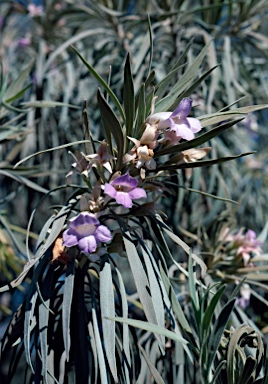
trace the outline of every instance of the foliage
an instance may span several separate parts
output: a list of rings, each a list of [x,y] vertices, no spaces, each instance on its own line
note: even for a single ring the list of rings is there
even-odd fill
[[[0,257],[10,262],[5,274],[10,282],[1,288],[1,292],[18,287],[24,280],[26,297],[10,323],[1,343],[1,361],[8,383],[15,382],[17,373],[22,372],[24,382],[65,383],[112,382],[129,383],[133,382],[238,383],[265,383],[267,377],[265,347],[260,329],[262,322],[248,305],[252,297],[266,306],[267,256],[261,249],[266,240],[265,214],[263,209],[266,205],[265,178],[261,176],[263,188],[259,189],[257,175],[244,194],[238,182],[243,175],[241,186],[247,182],[249,157],[252,152],[253,141],[242,142],[242,126],[252,133],[252,118],[245,120],[248,113],[265,111],[267,107],[263,83],[267,42],[263,34],[255,31],[259,13],[267,14],[266,2],[256,0],[244,2],[197,2],[190,10],[188,1],[137,3],[134,15],[129,2],[48,2],[46,9],[28,7],[28,13],[20,15],[21,21],[30,20],[27,30],[19,23],[12,29],[19,16],[8,4],[1,5],[4,11],[3,40],[7,54],[3,61],[1,81],[1,139],[3,159],[0,172],[4,179],[3,207],[16,215],[14,208],[23,188],[27,194],[20,206],[25,215],[24,221],[14,227],[11,217],[1,219]],[[25,224],[26,249],[13,233]],[[18,253],[29,258],[21,274],[15,261]],[[13,63],[15,76],[11,71],[8,81],[4,80],[9,63]],[[245,200],[245,195],[261,197],[258,209],[254,200]],[[10,239],[18,246],[16,252],[5,246]],[[7,32],[11,30],[17,46],[9,44]],[[260,236],[247,229],[256,222]],[[248,219],[243,217],[252,205],[255,210]],[[265,136],[258,125],[258,140]],[[15,11],[25,11],[25,7],[17,4]],[[15,40],[23,31],[26,40]],[[11,279],[10,269],[20,276]],[[66,169],[72,157],[72,170]],[[249,96],[251,107],[243,98]]]

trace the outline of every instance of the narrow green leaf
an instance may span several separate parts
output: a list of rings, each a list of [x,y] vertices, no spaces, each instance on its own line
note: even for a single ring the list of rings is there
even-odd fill
[[[196,263],[195,263],[190,254],[188,261],[188,271],[189,289],[191,298],[193,306],[195,310],[196,311],[200,309],[200,307],[198,295],[196,288]]]
[[[21,104],[22,106],[30,108],[54,108],[59,106],[62,107],[67,107],[79,110],[81,109],[81,107],[75,105],[62,102],[58,102],[49,100],[37,100],[39,101],[23,102]]]
[[[183,188],[188,191],[191,192],[200,194],[206,197],[208,197],[217,200],[224,201],[224,202],[238,205],[240,204],[236,201],[226,198],[215,195],[205,192],[191,188],[188,188],[180,186],[180,188]]]
[[[123,94],[124,106],[126,121],[125,119],[126,131],[126,136],[131,136],[132,134],[134,122],[135,106],[134,86],[133,81],[130,62],[130,58],[129,53],[127,56],[125,65],[124,70],[124,90]]]
[[[179,336],[175,333],[165,328],[159,326],[155,324],[150,323],[146,321],[137,320],[121,318],[119,317],[109,318],[111,320],[128,324],[130,326],[131,326],[151,332],[157,335],[161,335],[186,345],[188,344],[188,341],[182,337]]]
[[[15,164],[14,168],[16,168],[22,163],[37,155],[52,151],[61,149],[76,145],[81,144],[87,143],[89,141],[87,140],[80,140],[82,141],[78,141],[66,144],[51,148],[37,152],[26,157]]]
[[[92,308],[92,309],[93,328],[95,337],[97,352],[98,360],[99,364],[98,364],[100,371],[101,380],[101,384],[108,384],[107,374],[107,370],[103,351],[101,339],[99,331],[99,328],[97,320],[96,312],[95,308]]]
[[[239,382],[238,380],[237,384],[246,384],[250,383],[250,384],[255,382],[254,379],[254,371],[256,367],[256,359],[251,356],[248,356],[244,365],[243,370],[239,378]]]
[[[145,120],[146,116],[146,111],[145,92],[145,84],[143,83],[140,89],[139,96],[138,95],[137,114],[136,125],[134,135],[134,137],[137,137],[139,130],[140,132],[141,127]]]
[[[245,107],[238,108],[227,111],[221,112],[215,112],[217,113],[207,115],[199,116],[199,119],[203,127],[205,127],[209,125],[215,124],[224,120],[232,118],[232,119],[238,117],[242,115],[245,115],[252,112],[268,108],[268,104],[265,104],[261,105],[256,105]]]
[[[155,96],[155,87],[152,87],[152,88],[151,92],[147,95],[145,100],[146,102],[146,116],[148,116],[150,111],[151,111],[153,100]]]
[[[215,323],[208,341],[208,350],[207,371],[208,376],[214,359],[216,354],[224,331],[228,321],[231,313],[234,307],[236,299],[235,298],[229,301],[228,301],[226,305],[225,305],[220,313],[220,314]]]
[[[117,148],[118,153],[117,158],[117,170],[121,169],[123,158],[125,148],[124,137],[121,125],[111,108],[105,99],[98,90],[97,98],[101,116],[104,127],[107,133],[110,131],[115,140]]]
[[[203,277],[204,276],[207,270],[207,266],[206,265],[200,257],[191,252],[191,248],[183,241],[169,229],[163,228],[165,233],[176,243],[181,246],[184,251],[195,260],[196,263],[200,266],[202,273]]]
[[[99,366],[98,365],[98,359],[96,343],[95,336],[94,334],[92,322],[89,322],[88,326],[88,330],[90,339],[90,342],[92,350],[94,360],[93,362],[95,367]],[[94,384],[97,384],[98,382],[98,370],[96,370],[95,376],[95,380]],[[64,382],[60,383],[63,384],[64,384]]]
[[[183,52],[174,66],[173,69],[177,68],[184,64],[186,59],[187,59],[187,56],[190,49],[194,41],[194,37],[192,37],[190,41],[186,46]]]
[[[42,283],[42,293],[41,291],[42,296],[41,301],[38,305],[38,316],[39,314],[38,328],[40,340],[41,355],[42,361],[42,375],[44,378],[44,382],[48,382],[48,375],[47,377],[48,369],[48,365],[47,367],[49,350],[47,340],[48,329],[49,317],[49,310],[51,293],[54,276],[54,271],[52,266],[47,272],[44,280]],[[38,287],[38,282],[37,285]]]
[[[173,310],[176,315],[179,322],[182,328],[186,331],[190,333],[192,333],[191,327],[190,326],[185,316],[178,299],[177,298],[173,288],[168,277],[165,273],[162,267],[160,265],[160,271],[162,279],[164,285],[169,298],[170,298],[171,305]]]
[[[173,80],[175,76],[178,72],[183,66],[184,65],[180,65],[182,66],[176,67],[167,75],[155,86],[155,96],[156,96],[159,98],[157,99],[161,99],[166,92],[170,84]]]
[[[160,287],[158,279],[161,279],[156,263],[153,263],[153,257],[148,247],[146,245],[145,250],[142,245],[142,252],[146,268],[150,286],[150,290],[152,301],[154,308],[158,325],[164,327],[165,325],[165,312],[162,297],[162,293]],[[164,338],[161,340],[163,345],[165,344]],[[157,271],[155,270],[157,267]]]
[[[153,324],[157,324],[157,320],[152,299],[148,291],[149,286],[149,282],[145,273],[140,257],[134,244],[131,240],[130,232],[126,232],[126,236],[123,237],[124,244],[125,246],[128,259],[135,283],[140,300],[146,317],[148,321]],[[161,347],[162,342],[161,338],[157,337]]]
[[[72,48],[78,56],[88,69],[90,72],[103,87],[107,92],[113,101],[119,112],[124,122],[125,122],[125,115],[122,107],[113,91],[111,89],[105,81],[94,69],[80,54],[72,45]]]
[[[115,323],[107,319],[110,317],[115,317],[115,312],[114,291],[112,277],[111,268],[110,264],[107,258],[105,263],[105,260],[103,265],[99,274],[100,278],[100,300],[101,314],[102,324],[103,340],[105,348],[106,356],[113,378],[116,383],[118,382],[115,349]]]
[[[178,165],[170,165],[165,166],[165,165],[157,167],[157,170],[172,170],[181,169],[194,168],[210,166],[217,164],[219,164],[233,160],[246,156],[256,153],[254,152],[246,152],[248,153],[244,153],[237,155],[233,156],[229,156],[220,158],[203,161],[199,161],[187,163],[185,163]],[[218,200],[222,200],[220,197]]]
[[[214,311],[223,294],[226,287],[226,285],[224,285],[218,289],[212,298],[210,302],[205,311],[202,321],[202,329],[203,331],[207,330],[208,331],[210,327],[212,318],[214,313]]]
[[[149,368],[152,375],[154,379],[154,381],[158,384],[165,384],[165,383],[159,372],[157,370],[155,366],[144,349],[142,347],[140,344],[138,344],[139,348],[141,351]]]
[[[147,14],[148,25],[149,29],[150,46],[150,48],[149,63],[148,68],[148,72],[147,79],[150,76],[152,64],[153,56],[153,34],[152,27],[149,14]]]
[[[31,87],[32,83],[29,84],[22,89],[22,90],[18,92],[13,96],[10,98],[6,100],[5,99],[5,103],[9,103],[21,97],[25,92],[25,91]],[[23,103],[20,104],[23,105]]]
[[[180,78],[178,82],[176,83],[170,91],[167,97],[161,100],[156,104],[155,113],[167,111],[175,102],[178,97],[182,92],[183,87],[187,86],[198,73],[198,70],[207,52],[209,45],[210,44],[207,44],[196,58],[192,64],[185,72]]]
[[[24,332],[23,334],[24,348],[26,360],[32,371],[34,372],[34,370],[31,359],[31,333],[37,323],[36,318],[36,304],[38,296],[38,292],[36,286],[40,276],[43,272],[47,264],[47,259],[50,255],[47,257],[42,259],[37,266],[34,272],[33,276],[26,298],[25,314],[24,323]]]
[[[127,364],[131,365],[130,348],[129,330],[128,325],[124,323],[123,326],[123,348],[126,358],[127,362],[124,362],[124,369],[128,371],[128,369]],[[118,278],[122,304],[122,313],[123,317],[127,318],[128,316],[128,306],[127,297],[124,283],[120,272],[116,267],[116,271]]]
[[[50,191],[42,187],[28,179],[22,176],[18,175],[15,174],[11,171],[0,170],[0,174],[12,178],[18,182],[32,189],[42,193],[47,193]]]
[[[239,119],[227,122],[228,123],[221,124],[205,133],[200,135],[197,137],[193,139],[174,146],[167,147],[158,151],[155,153],[155,157],[158,157],[163,155],[175,153],[176,154],[181,151],[183,151],[189,149],[194,148],[203,144],[222,133],[226,130],[234,125],[240,121],[244,119],[242,118],[243,119]]]
[[[232,384],[236,384],[236,380],[237,374],[236,376],[237,361],[236,354],[237,350],[239,347],[239,341],[241,341],[243,337],[249,334],[252,330],[252,328],[246,325],[243,325],[234,331],[230,338],[230,340],[228,344],[227,357],[227,373],[228,383]],[[256,364],[256,359],[255,362]]]
[[[195,91],[199,86],[199,85],[203,83],[204,79],[210,75],[212,71],[213,71],[219,66],[214,66],[207,71],[195,81],[193,83],[186,91],[182,92],[177,100],[171,105],[170,110],[173,111],[178,105],[182,98],[186,97],[190,97]]]
[[[178,105],[179,100],[179,96],[187,89],[194,80],[196,76],[196,75],[189,79],[185,79],[185,81],[180,83],[180,89],[175,94],[171,94],[171,90],[170,92],[167,96],[163,97],[156,105],[155,109],[155,113],[169,111],[171,111],[174,105]]]
[[[34,61],[35,60],[31,60],[27,65],[20,73],[18,77],[11,83],[4,93],[2,97],[2,100],[6,102],[13,99],[23,88],[23,86],[29,75],[33,65]]]
[[[73,295],[74,281],[75,262],[75,258],[72,258],[66,269],[66,274],[63,294],[62,313],[62,328],[64,345],[66,356],[66,361],[69,361],[70,341],[70,329],[71,311],[71,307]]]
[[[212,381],[208,384],[212,384],[217,383],[218,376],[219,376],[222,370],[226,368],[226,360],[222,360],[218,365],[213,374],[213,376]]]

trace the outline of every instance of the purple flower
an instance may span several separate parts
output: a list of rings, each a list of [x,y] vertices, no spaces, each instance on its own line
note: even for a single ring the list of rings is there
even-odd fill
[[[96,251],[99,242],[109,242],[112,238],[110,230],[105,226],[100,224],[99,220],[92,214],[88,212],[82,212],[70,220],[70,227],[63,232],[63,245],[69,247],[77,245],[80,250],[88,254]]]
[[[18,46],[22,48],[25,47],[29,46],[31,43],[31,38],[29,37],[21,37],[23,38],[19,38],[18,41]]]
[[[132,200],[146,197],[146,193],[144,189],[140,188],[137,188],[138,180],[132,177],[127,173],[121,176],[120,176],[115,179],[110,183],[106,183],[104,189],[104,193],[115,199],[117,203],[122,205],[126,208],[131,208],[133,204],[132,205]]]
[[[158,124],[158,129],[163,130],[167,128],[171,129],[165,133],[165,137],[164,141],[172,141],[172,145],[177,142],[181,139],[190,140],[194,138],[194,134],[202,129],[201,124],[199,120],[195,118],[187,117],[190,113],[192,105],[192,100],[189,98],[184,98],[173,112],[161,112],[154,114],[148,118],[147,118],[146,122],[150,124]]]

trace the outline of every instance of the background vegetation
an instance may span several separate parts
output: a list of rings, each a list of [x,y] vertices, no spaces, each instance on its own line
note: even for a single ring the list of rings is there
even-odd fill
[[[267,105],[267,24],[268,6],[266,0],[238,1],[90,1],[47,1],[45,5],[25,2],[0,2],[0,53],[1,65],[0,88],[0,175],[1,179],[0,214],[0,278],[2,287],[18,276],[29,257],[34,257],[36,246],[51,224],[49,217],[66,203],[74,190],[68,184],[81,185],[80,174],[67,176],[74,160],[69,151],[87,151],[86,143],[76,143],[89,138],[88,128],[96,141],[106,138],[97,91],[105,92],[98,76],[102,77],[121,103],[126,99],[126,57],[128,52],[136,99],[143,82],[146,86],[146,117],[150,114],[152,91],[158,96],[157,101],[170,100],[168,109],[172,111],[183,97],[192,97],[195,116],[205,123],[204,133],[209,133],[219,122],[227,123],[234,118],[245,117],[220,135],[208,140],[211,150],[210,159],[228,157],[258,151],[252,155],[210,166],[176,170],[165,186],[170,190],[158,202],[167,219],[166,224],[173,230],[171,238],[165,238],[165,252],[173,254],[164,271],[158,269],[174,313],[165,320],[166,331],[175,329],[177,339],[167,334],[166,356],[159,353],[159,340],[150,334],[157,328],[131,328],[131,369],[122,370],[119,382],[132,382],[139,377],[139,382],[178,382],[183,379],[186,383],[234,383],[263,382],[267,325],[267,183],[267,108],[244,115],[251,110],[249,105]],[[244,237],[249,229],[254,230],[262,244],[262,254],[252,253],[253,265],[244,264],[234,238],[224,239],[223,234],[227,227],[233,237],[241,230]],[[141,309],[134,283],[129,275],[125,259],[119,257],[114,261],[122,275],[127,295],[129,318],[151,322]],[[3,330],[34,281],[31,270],[23,284],[16,290],[2,294],[1,305]],[[15,321],[9,331],[16,334],[10,343],[6,337],[2,347],[4,366],[9,366],[10,377],[22,367],[18,357],[10,366],[9,348],[22,328]],[[178,245],[186,244],[207,264],[207,273],[196,276],[193,271],[192,261]],[[51,301],[56,307],[68,271],[61,266],[54,272],[55,296]],[[237,109],[246,108],[239,112],[209,123],[208,115]],[[53,372],[59,382],[72,382],[72,376],[60,380],[61,368]],[[241,299],[246,298],[244,283],[248,284],[250,302],[241,305]],[[177,341],[182,336],[191,344],[190,352]],[[35,276],[42,288],[49,274]],[[118,110],[106,93],[111,109],[118,115]],[[97,367],[90,375],[92,382],[98,379]],[[120,279],[113,276],[117,272],[112,268],[114,285],[120,286]],[[92,345],[89,359],[97,366]],[[34,380],[30,373],[25,373],[25,383]],[[109,370],[108,382],[114,382],[113,372]],[[23,347],[19,344],[15,354],[22,355]],[[97,287],[95,307],[100,307]],[[40,372],[40,381],[45,378],[43,366]],[[67,364],[64,370],[72,372],[72,366]],[[74,372],[83,364],[76,361]],[[35,153],[40,153],[22,162],[18,162]],[[100,274],[104,265],[99,265],[96,274]],[[120,294],[116,300],[124,302]],[[205,367],[202,372],[195,367]],[[46,354],[42,348],[41,357]],[[4,368],[3,378],[8,370]],[[41,308],[42,300],[36,307]]]

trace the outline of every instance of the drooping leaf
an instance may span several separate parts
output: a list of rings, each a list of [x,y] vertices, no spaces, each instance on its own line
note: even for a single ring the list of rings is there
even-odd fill
[[[123,317],[127,318],[128,316],[128,305],[125,287],[120,271],[116,267],[116,272],[118,277],[119,283],[119,287],[121,296],[122,306],[122,313]],[[126,357],[127,362],[130,366],[131,359],[130,352],[130,345],[129,330],[128,325],[124,323],[123,326],[123,347],[124,353]],[[125,362],[124,367],[127,371],[127,365]],[[127,372],[126,375],[128,375]]]
[[[98,325],[96,313],[95,308],[92,308],[93,328],[95,337],[97,352],[98,360],[98,364],[100,372],[101,380],[101,384],[108,384],[107,374],[107,370],[105,362],[104,353],[103,351],[101,339],[99,331],[99,325]]]
[[[190,333],[192,333],[191,327],[190,326],[185,316],[178,299],[177,298],[169,279],[165,273],[162,267],[160,267],[160,269],[162,280],[165,286],[166,291],[170,299],[171,304],[173,310],[177,317],[179,322],[183,329]]]
[[[131,239],[130,233],[126,233],[127,238],[124,235],[123,239],[125,246],[128,259],[133,276],[139,296],[141,303],[142,303],[144,312],[149,322],[153,324],[157,324],[157,320],[151,296],[148,291],[149,286],[149,282],[145,273],[144,268],[142,264],[136,248]],[[158,337],[159,342],[161,347],[162,342],[160,337]]]
[[[117,318],[108,318],[111,320],[128,324],[128,325],[148,331],[153,333],[156,335],[161,335],[166,337],[183,344],[187,345],[188,341],[182,337],[179,337],[176,333],[169,330],[165,328],[163,328],[155,324],[150,323],[146,321],[137,320],[121,318],[119,317],[115,317]]]
[[[63,339],[66,356],[66,361],[69,361],[70,341],[70,329],[71,311],[71,307],[73,295],[74,282],[75,262],[75,258],[72,258],[66,269],[66,274],[63,294],[62,313],[62,325]]]
[[[115,305],[114,290],[113,285],[111,268],[110,264],[107,259],[102,263],[104,263],[99,274],[100,278],[100,301],[102,324],[103,340],[105,348],[106,356],[113,378],[116,384],[118,382],[117,367],[116,363],[115,348],[115,323],[107,319],[115,316]]]
[[[160,283],[161,277],[156,264],[154,261],[153,256],[150,251],[147,245],[143,243],[142,248],[142,252],[145,264],[147,271],[148,278],[150,286],[150,292],[158,325],[164,327],[165,323],[165,312],[163,302],[163,294],[161,290],[161,287]],[[164,345],[165,341],[163,337],[162,342]]]
[[[139,345],[139,349],[140,349],[144,357],[147,364],[154,379],[157,384],[165,384],[163,379],[153,363],[150,359],[148,355],[144,349],[141,345]]]

